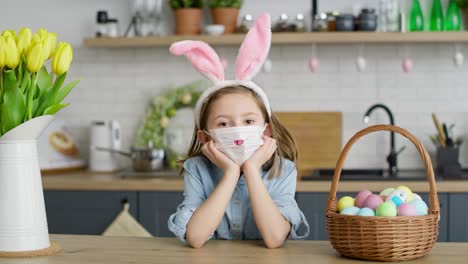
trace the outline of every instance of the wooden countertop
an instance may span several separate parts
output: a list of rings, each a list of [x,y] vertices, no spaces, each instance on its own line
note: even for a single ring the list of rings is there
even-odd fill
[[[42,177],[43,185],[45,190],[61,190],[116,191],[183,191],[183,179],[175,174],[165,173],[158,177],[129,177],[123,178],[117,173],[98,173],[86,171],[78,171],[69,173],[62,173],[54,175],[45,175]],[[424,181],[341,181],[338,190],[344,192],[357,192],[366,188],[372,191],[380,191],[388,187],[403,185],[409,186],[415,192],[428,192],[428,183]],[[468,193],[468,180],[442,180],[437,182],[437,191],[441,193],[447,192],[452,193]],[[329,192],[331,181],[298,181],[297,186],[297,192]]]
[[[183,244],[174,238],[136,238],[66,235],[51,235],[51,240],[60,244],[64,250],[60,253],[52,256],[27,259],[0,259],[0,264],[46,263],[50,264],[59,263],[79,264],[84,263],[98,263],[102,264],[111,263],[115,264],[122,263],[163,263],[167,264],[176,263],[192,263],[211,264],[228,263],[245,264],[252,263],[259,264],[266,263],[270,264],[279,263],[323,263],[336,264],[354,263],[358,261],[340,257],[327,241],[287,241],[283,247],[276,249],[266,249],[260,241],[239,241],[217,240],[210,241],[200,249],[193,249]],[[468,256],[468,243],[437,243],[429,254],[422,258],[406,262],[423,264],[428,263],[465,263]],[[369,263],[383,263],[381,262],[365,262]]]

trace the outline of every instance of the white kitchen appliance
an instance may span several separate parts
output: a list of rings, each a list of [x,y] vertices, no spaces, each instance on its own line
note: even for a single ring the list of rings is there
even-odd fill
[[[111,172],[120,169],[119,164],[119,159],[118,154],[113,153],[96,149],[96,147],[109,148],[117,150],[121,150],[121,134],[120,125],[118,121],[114,120],[103,120],[101,121],[93,121],[91,125],[90,134],[90,155],[89,168],[91,171],[106,172]]]

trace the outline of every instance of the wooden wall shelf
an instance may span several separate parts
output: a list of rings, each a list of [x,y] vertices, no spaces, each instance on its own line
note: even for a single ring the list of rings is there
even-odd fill
[[[274,33],[272,39],[272,45],[290,45],[320,43],[342,44],[359,43],[455,43],[468,42],[468,32],[425,32],[397,33],[363,32],[342,32],[306,33]],[[198,35],[178,36],[156,37],[109,38],[84,38],[83,45],[89,47],[106,47],[110,48],[139,47],[148,47],[169,46],[172,42],[189,39],[205,41],[211,45],[239,45],[244,38],[244,34],[231,34],[233,35],[213,36]]]

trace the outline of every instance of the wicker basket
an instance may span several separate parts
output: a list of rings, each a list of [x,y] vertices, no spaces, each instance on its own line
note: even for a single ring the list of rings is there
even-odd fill
[[[406,130],[396,126],[384,125],[376,125],[363,129],[354,135],[345,146],[340,155],[334,174],[328,201],[326,215],[328,236],[332,245],[342,256],[359,259],[379,261],[399,261],[415,259],[426,255],[432,248],[438,237],[438,227],[440,216],[440,208],[435,183],[434,174],[430,157],[424,147],[418,139]],[[376,131],[393,131],[406,137],[415,145],[424,162],[429,184],[430,196],[430,203],[428,215],[422,216],[373,217],[346,215],[342,215],[337,212],[337,205],[336,194],[342,168],[346,157],[352,145],[363,136]]]

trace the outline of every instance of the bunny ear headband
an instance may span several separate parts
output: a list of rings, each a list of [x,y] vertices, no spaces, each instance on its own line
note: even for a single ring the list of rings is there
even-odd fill
[[[271,19],[269,14],[263,13],[255,22],[254,26],[250,29],[240,47],[236,62],[236,76],[235,80],[224,80],[224,67],[217,53],[205,42],[188,40],[176,42],[171,45],[169,50],[174,55],[185,55],[195,69],[202,74],[212,82],[212,86],[204,91],[197,102],[195,108],[195,122],[197,127],[200,128],[200,113],[203,103],[215,92],[224,88],[239,85],[243,86],[255,92],[263,102],[269,116],[271,116],[271,108],[267,97],[263,90],[251,80],[259,71],[267,57],[271,43]]]

